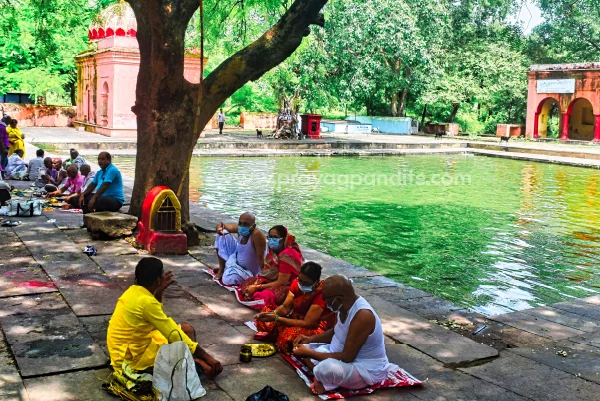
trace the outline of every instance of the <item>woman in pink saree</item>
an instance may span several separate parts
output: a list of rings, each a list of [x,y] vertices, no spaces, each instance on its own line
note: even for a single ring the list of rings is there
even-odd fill
[[[281,305],[289,292],[290,285],[298,276],[304,259],[294,236],[288,232],[287,228],[281,225],[277,225],[270,229],[267,237],[269,250],[265,260],[264,267],[257,277],[251,277],[244,282],[241,289],[246,301],[259,300],[264,300],[264,306],[271,307],[275,307]]]

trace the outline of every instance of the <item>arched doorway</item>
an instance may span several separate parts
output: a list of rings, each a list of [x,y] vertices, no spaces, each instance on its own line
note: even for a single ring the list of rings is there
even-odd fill
[[[108,83],[106,82],[105,81],[102,87],[101,98],[101,125],[106,126],[108,125],[108,102],[109,90]]]
[[[593,107],[590,101],[584,98],[577,98],[572,101],[567,110],[568,122],[568,139],[577,140],[590,141],[594,139],[594,131],[596,118],[593,112]]]
[[[560,110],[558,101],[555,99],[550,97],[541,101],[539,104],[535,114],[534,131],[534,137],[539,138],[560,138]]]
[[[90,93],[89,85],[86,85],[86,89],[85,90],[86,92],[84,109],[86,112],[86,116],[85,114],[84,119],[87,123],[91,122],[91,91]]]

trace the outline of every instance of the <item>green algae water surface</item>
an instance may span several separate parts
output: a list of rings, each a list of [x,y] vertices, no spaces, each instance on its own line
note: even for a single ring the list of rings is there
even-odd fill
[[[255,212],[261,229],[283,223],[297,236],[301,245],[306,245],[488,315],[522,309],[597,294],[600,283],[600,204],[598,200],[600,172],[596,170],[494,158],[459,155],[434,155],[406,157],[307,157],[193,158],[190,175],[192,198],[210,208],[234,217],[247,210]],[[114,162],[126,174],[133,176],[134,159],[114,157]]]

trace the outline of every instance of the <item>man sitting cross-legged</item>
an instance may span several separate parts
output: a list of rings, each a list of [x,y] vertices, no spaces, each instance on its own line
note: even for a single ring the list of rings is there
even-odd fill
[[[78,196],[81,190],[83,183],[83,176],[79,172],[77,165],[71,164],[67,169],[67,179],[65,185],[60,188],[56,191],[46,194],[50,197],[63,195],[67,191],[69,192],[69,196],[65,199],[68,203],[69,200]]]
[[[107,334],[107,342],[112,368],[121,373],[124,362],[135,371],[148,371],[152,368],[159,349],[162,345],[182,339],[188,346],[196,362],[208,376],[214,377],[221,373],[222,369],[221,363],[206,352],[195,342],[195,330],[188,324],[177,325],[171,318],[166,316],[162,308],[162,299],[163,293],[174,281],[172,272],[163,273],[163,264],[158,258],[144,257],[137,265],[135,271],[135,284],[129,287],[118,300],[114,311],[109,323]]]
[[[334,328],[313,336],[298,336],[294,342],[294,354],[304,359],[304,363],[313,370],[315,379],[310,388],[317,395],[340,387],[353,390],[364,388],[384,380],[390,371],[397,369],[396,365],[390,364],[386,355],[382,325],[376,313],[365,299],[357,295],[349,279],[340,275],[334,275],[325,280],[322,289],[322,299],[326,302],[329,309],[337,313],[337,323]]]
[[[112,156],[107,152],[101,152],[98,156],[98,164],[101,170],[96,173],[93,180],[81,194],[79,198],[79,203],[84,214],[95,212],[109,211],[114,212],[118,211],[124,204],[124,197],[122,176],[117,167],[112,164]]]
[[[219,269],[216,275],[217,279],[222,279],[223,284],[228,285],[240,285],[247,279],[258,274],[264,266],[265,258],[267,251],[267,241],[263,232],[257,228],[255,216],[251,212],[246,212],[241,215],[237,224],[225,224],[221,222],[216,228],[217,234],[214,247],[217,252],[219,263]],[[236,240],[231,233],[238,233],[238,239]]]

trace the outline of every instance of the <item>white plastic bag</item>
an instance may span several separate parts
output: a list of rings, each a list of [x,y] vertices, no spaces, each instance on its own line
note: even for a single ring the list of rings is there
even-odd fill
[[[159,401],[188,401],[197,399],[205,395],[206,391],[202,386],[198,375],[195,368],[193,357],[186,343],[182,341],[178,341],[171,344],[161,345],[155,361],[153,373],[153,387],[159,392]]]

